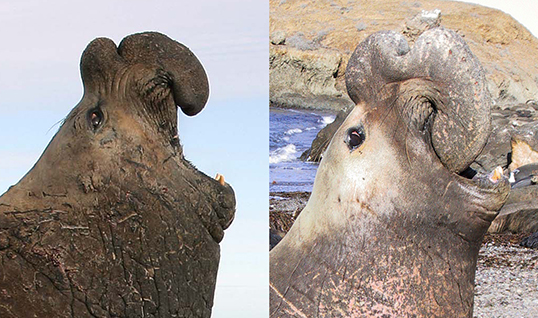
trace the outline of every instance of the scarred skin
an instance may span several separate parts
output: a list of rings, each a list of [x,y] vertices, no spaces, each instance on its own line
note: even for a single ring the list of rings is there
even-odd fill
[[[189,115],[194,115],[204,108],[209,91],[207,78],[201,64],[187,48],[159,33],[145,33],[125,37],[118,49],[110,39],[99,38],[89,44],[81,59],[81,70],[85,90],[82,100],[71,112],[39,160],[23,179],[0,197],[0,317],[210,317],[220,253],[219,243],[233,218],[235,210],[235,196],[229,184],[222,184],[199,171],[184,158],[177,133],[177,106]],[[102,114],[101,122],[94,126],[95,112]]]
[[[447,119],[458,123],[439,128],[450,136],[477,145],[478,150],[446,140],[431,141],[438,135],[440,113],[447,108],[458,108],[459,114],[471,117],[483,97],[475,93],[476,102],[467,107],[448,102],[456,93],[444,89],[451,85],[438,82],[433,72],[417,78],[386,72],[395,68],[380,61],[382,54],[376,55],[375,50],[394,39],[378,33],[367,39],[356,50],[346,72],[349,93],[357,105],[335,134],[319,166],[311,198],[287,235],[270,253],[270,317],[472,317],[474,281],[477,257],[483,236],[509,194],[509,185],[505,177],[499,180],[486,176],[472,181],[458,175],[476,156],[488,137],[479,134],[458,135],[467,129],[451,130],[453,126],[474,124],[472,118],[464,124],[457,115]],[[458,54],[457,48],[464,42],[452,32],[440,28],[425,32],[426,42],[444,36],[455,39],[438,48]],[[356,148],[349,147],[349,131],[362,126],[364,141]],[[365,76],[358,67],[349,72],[349,67],[357,67],[355,60],[371,64],[373,71]],[[438,145],[454,149],[448,157],[440,158],[445,152],[437,150]],[[438,52],[415,53],[410,54],[435,56]],[[478,75],[472,82],[483,81],[483,75]],[[465,52],[467,61],[475,58]],[[468,149],[458,156],[457,149]]]

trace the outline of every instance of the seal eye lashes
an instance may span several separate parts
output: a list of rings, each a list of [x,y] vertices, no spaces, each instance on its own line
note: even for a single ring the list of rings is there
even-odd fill
[[[364,130],[362,126],[356,126],[358,127],[353,127],[349,129],[348,128],[346,139],[345,141],[348,146],[348,148],[352,151],[361,146],[364,141],[366,136]]]
[[[101,126],[104,120],[104,116],[102,112],[99,108],[94,108],[88,112],[88,119],[90,127],[95,131],[96,130]]]

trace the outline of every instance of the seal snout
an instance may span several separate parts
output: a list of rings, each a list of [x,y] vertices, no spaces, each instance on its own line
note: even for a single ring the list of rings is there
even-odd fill
[[[218,173],[213,180],[217,181],[217,185],[215,190],[217,193],[216,200],[211,207],[216,218],[213,229],[209,229],[212,236],[216,242],[220,242],[223,238],[224,232],[232,223],[235,217],[236,205],[235,195],[231,186],[225,182],[224,176]]]

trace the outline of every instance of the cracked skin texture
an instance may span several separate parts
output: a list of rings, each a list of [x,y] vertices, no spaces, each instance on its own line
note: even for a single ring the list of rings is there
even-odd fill
[[[85,91],[82,100],[72,111],[37,163],[19,183],[9,189],[0,199],[0,317],[210,317],[220,254],[219,244],[235,213],[235,198],[232,188],[205,175],[184,159],[177,134],[177,105],[188,115],[195,115],[204,107],[208,94],[208,85],[205,72],[196,58],[186,47],[159,33],[144,33],[126,37],[118,48],[109,39],[99,38],[89,44],[82,57],[81,68]],[[102,124],[94,130],[88,117],[97,108],[103,115]]]
[[[509,194],[510,187],[506,178],[493,182],[488,176],[471,181],[457,174],[473,161],[485,142],[489,130],[465,132],[476,128],[474,114],[489,115],[488,93],[484,94],[484,78],[479,65],[462,40],[451,31],[440,28],[425,32],[412,49],[407,48],[398,34],[389,32],[376,33],[358,46],[348,65],[346,81],[349,93],[356,105],[334,136],[320,164],[310,199],[286,236],[270,253],[270,317],[429,317],[472,317],[474,280],[478,253],[484,234]],[[364,141],[354,148],[349,146],[349,132],[362,128]],[[449,157],[443,157],[436,147],[455,147]],[[447,136],[465,143],[455,145],[442,138]]]

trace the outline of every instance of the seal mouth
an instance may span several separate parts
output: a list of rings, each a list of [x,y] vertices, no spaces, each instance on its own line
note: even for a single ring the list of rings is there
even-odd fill
[[[485,174],[476,174],[471,178],[467,175],[456,174],[458,177],[463,188],[468,190],[473,202],[479,207],[479,211],[478,216],[484,220],[491,222],[498,214],[500,209],[506,200],[510,191],[510,184],[507,176],[506,176],[502,167],[498,166],[492,172]]]
[[[227,229],[233,221],[235,217],[235,197],[233,193],[233,190],[229,184],[225,182],[225,177],[217,172],[215,179],[220,185],[224,187],[224,191],[228,193],[222,193],[222,198],[219,200],[221,209],[218,209],[216,212],[219,219],[219,224],[223,230]]]
[[[200,194],[197,204],[196,210],[201,222],[216,243],[220,243],[224,236],[224,231],[230,226],[234,219],[236,208],[235,194],[232,188],[225,180],[223,175],[217,174],[215,178],[210,177],[193,167],[196,173],[201,174],[202,178],[201,182],[196,182],[195,190]]]
[[[161,125],[154,123],[150,123],[156,133],[156,140],[162,141],[164,156],[163,164],[171,164],[168,170],[178,174],[179,179],[172,178],[170,186],[182,184],[187,184],[190,189],[191,194],[187,194],[195,212],[198,216],[202,224],[211,236],[215,242],[220,243],[224,236],[224,232],[231,224],[234,218],[235,212],[235,195],[231,186],[225,181],[225,177],[219,173],[213,178],[209,176],[194,165],[185,155],[178,131],[178,122],[179,106],[168,103],[161,108],[153,111],[162,119]],[[185,194],[174,192],[173,196],[185,196]]]
[[[147,109],[144,114],[157,134],[157,139],[162,141],[165,146],[167,155],[164,163],[170,161],[175,162],[170,170],[178,170],[178,174],[184,174],[181,181],[183,183],[187,183],[194,192],[192,197],[194,208],[202,223],[216,243],[220,243],[224,236],[224,232],[231,224],[234,218],[236,205],[234,192],[231,186],[225,180],[224,176],[218,172],[214,179],[199,169],[190,161],[185,156],[178,129],[179,123],[179,109],[184,110],[183,106],[178,105],[170,100],[164,99],[162,104],[155,108]],[[174,182],[180,182],[178,179]]]
[[[217,231],[210,231],[211,234],[214,240],[218,242],[222,241],[224,235],[224,231],[230,226],[233,221],[235,217],[235,196],[232,188],[229,184],[225,182],[225,177],[217,172],[215,179],[222,188],[222,192],[218,194],[218,207],[214,211],[218,219],[218,226]]]

